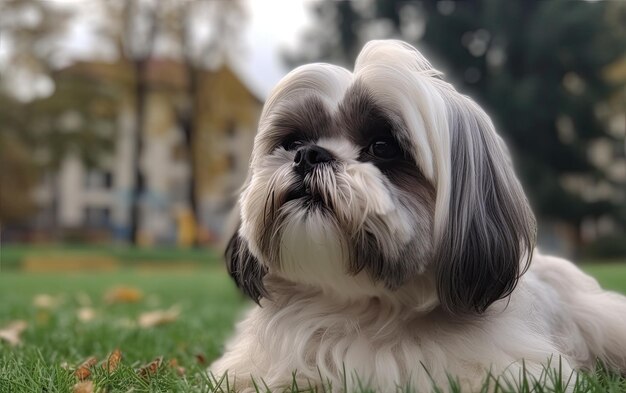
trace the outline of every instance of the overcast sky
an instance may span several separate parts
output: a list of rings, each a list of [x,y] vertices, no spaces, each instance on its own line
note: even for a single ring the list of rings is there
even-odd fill
[[[282,78],[288,70],[284,66],[280,57],[280,51],[287,49],[295,49],[300,41],[302,29],[311,23],[310,6],[313,0],[246,0],[250,11],[249,25],[245,34],[244,52],[243,56],[249,56],[250,62],[248,69],[255,80],[255,86],[249,86],[258,90],[257,94],[261,95],[265,98],[270,89]]]

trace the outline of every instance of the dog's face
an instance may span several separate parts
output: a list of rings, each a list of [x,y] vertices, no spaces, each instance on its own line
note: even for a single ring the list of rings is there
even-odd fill
[[[440,79],[440,75],[412,46],[396,41],[372,41],[365,47],[357,60],[354,73],[333,65],[315,64],[296,69],[279,83],[264,107],[252,157],[250,173],[239,200],[240,224],[227,249],[229,270],[239,286],[255,300],[267,295],[262,279],[267,272],[285,279],[343,293],[373,294],[379,289],[393,292],[421,275],[430,275],[436,282],[436,292],[444,309],[454,312],[483,311],[494,301],[510,293],[531,254],[534,240],[534,220],[502,143],[482,109]]]

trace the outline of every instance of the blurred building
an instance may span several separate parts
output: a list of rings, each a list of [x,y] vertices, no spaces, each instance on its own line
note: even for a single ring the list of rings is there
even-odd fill
[[[90,78],[119,85],[121,93],[116,106],[117,130],[111,155],[101,162],[98,169],[88,169],[79,157],[69,154],[64,159],[57,174],[46,176],[36,194],[41,210],[35,222],[40,229],[53,228],[64,233],[77,233],[84,239],[93,241],[102,238],[129,239],[130,217],[134,179],[134,132],[135,116],[132,90],[128,89],[129,70],[126,63],[81,62],[62,70],[59,74]],[[225,64],[214,70],[201,72],[198,77],[199,110],[195,115],[196,134],[193,145],[196,170],[196,193],[198,200],[199,225],[208,241],[219,234],[223,224],[233,205],[237,190],[245,178],[257,123],[262,107],[262,100],[229,65]],[[184,92],[187,81],[183,64],[174,61],[154,59],[147,66],[148,93],[141,163],[146,189],[141,197],[142,209],[140,228],[141,240],[146,243],[175,243],[193,219],[188,201],[190,172],[184,137],[178,115],[188,99]]]

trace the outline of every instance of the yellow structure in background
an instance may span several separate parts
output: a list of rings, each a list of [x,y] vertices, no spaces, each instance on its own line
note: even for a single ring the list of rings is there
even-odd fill
[[[147,188],[141,198],[142,210],[139,234],[141,243],[146,245],[167,243],[189,245],[197,234],[204,240],[216,240],[234,202],[236,192],[246,177],[249,159],[263,100],[249,88],[229,65],[225,64],[216,69],[199,71],[196,78],[198,84],[194,116],[193,161],[195,167],[196,193],[199,213],[197,223],[190,211],[188,186],[191,174],[183,130],[180,121],[181,110],[189,106],[187,70],[183,64],[167,59],[153,59],[147,66],[148,93],[146,99],[146,116],[143,134],[143,151],[140,164]],[[135,123],[133,69],[127,62],[119,61],[114,63],[96,62],[79,62],[59,72],[57,78],[71,78],[81,83],[104,82],[114,86],[117,93],[117,129],[112,153],[97,170],[85,168],[77,156],[67,155],[55,177],[57,184],[43,184],[38,203],[49,216],[53,216],[60,230],[79,230],[84,233],[97,231],[103,237],[123,238],[128,235],[134,178],[133,160]]]
[[[196,239],[197,227],[195,218],[190,210],[183,208],[178,212],[177,219],[177,226],[178,230],[177,237],[177,244],[182,247],[188,247],[193,246]]]

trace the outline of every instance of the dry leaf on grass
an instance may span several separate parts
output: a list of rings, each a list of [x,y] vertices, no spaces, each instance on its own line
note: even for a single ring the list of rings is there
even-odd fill
[[[107,358],[106,363],[105,361],[102,365],[103,369],[104,369],[110,373],[114,372],[117,369],[122,358],[122,354],[120,350],[116,348]]]
[[[161,365],[163,360],[162,356],[155,358],[152,362],[151,362],[141,367],[138,371],[138,375],[143,378],[147,378],[157,373],[157,372]]]
[[[98,361],[96,357],[89,357],[89,358],[85,360],[82,364],[78,366],[74,373],[77,378],[82,381],[88,379],[91,375],[91,368],[96,365]]]
[[[59,296],[55,297],[47,294],[39,294],[34,297],[33,301],[33,305],[38,308],[48,310],[56,308],[61,302],[61,298]]]
[[[157,310],[143,313],[139,315],[138,322],[139,326],[143,328],[147,328],[161,325],[173,322],[179,317],[180,311],[178,307],[174,306],[167,310]]]
[[[21,333],[26,329],[28,325],[25,321],[21,320],[17,320],[10,323],[0,330],[0,341],[5,341],[14,346],[21,344]]]
[[[72,391],[74,393],[94,393],[95,391],[93,381],[82,381],[77,383],[73,386]]]
[[[207,363],[206,358],[202,353],[196,353],[195,356],[196,360],[198,363],[203,365]]]
[[[125,303],[135,303],[140,301],[143,297],[143,293],[139,290],[132,287],[127,287],[122,286],[118,287],[112,288],[106,292],[104,298],[105,302],[110,304]]]
[[[180,366],[176,358],[173,359],[169,360],[168,365],[169,367],[175,371],[178,375],[182,377],[185,373],[186,371],[184,367]]]
[[[84,307],[77,310],[77,318],[82,322],[89,322],[95,319],[96,314],[95,310],[89,307]]]

